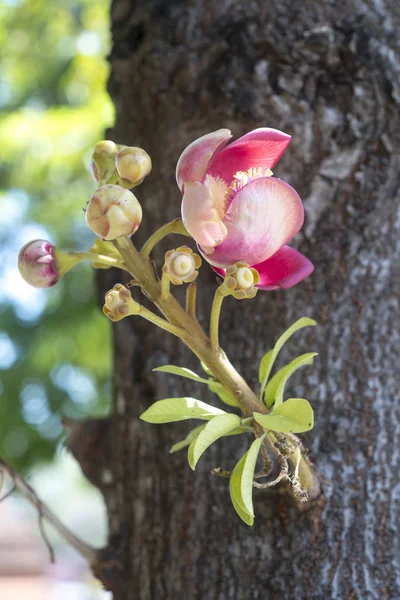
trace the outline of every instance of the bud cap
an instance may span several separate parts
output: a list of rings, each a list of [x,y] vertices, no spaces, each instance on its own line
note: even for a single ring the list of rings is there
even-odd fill
[[[112,289],[105,294],[105,302],[103,309],[104,314],[111,320],[115,322],[120,320],[127,316],[141,313],[140,312],[141,306],[133,299],[129,290],[121,284],[116,284]]]

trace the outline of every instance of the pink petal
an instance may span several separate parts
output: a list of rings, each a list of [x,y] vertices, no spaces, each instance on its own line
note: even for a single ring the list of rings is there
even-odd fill
[[[209,254],[200,241],[200,250],[207,261],[214,266],[226,267],[238,261],[244,261],[252,265],[260,263],[272,256],[300,230],[304,220],[304,211],[302,203],[296,191],[288,184],[278,179],[271,177],[266,177],[253,180],[247,184],[235,194],[223,221],[227,229],[226,239]]]
[[[199,182],[185,182],[185,188],[182,203],[182,217],[184,225],[193,238],[207,250],[212,251],[214,246],[222,242],[225,238],[227,234],[227,230],[219,216],[212,197],[208,188]]]
[[[263,262],[252,266],[259,272],[260,280],[257,287],[264,290],[287,289],[292,287],[304,279],[313,272],[314,268],[313,264],[303,255],[298,251],[287,246],[284,246],[270,258]]]
[[[251,266],[257,270],[260,276],[259,284],[255,287],[264,290],[289,289],[304,279],[314,271],[314,266],[306,257],[296,250],[285,246],[264,262]],[[212,266],[212,269],[220,276],[225,277],[226,270],[225,269]]]
[[[207,172],[214,176],[218,176],[225,180],[229,185],[233,179],[234,174],[239,171],[246,171],[251,168],[271,169],[281,157],[291,140],[290,136],[278,130],[267,128],[259,128],[243,136],[213,156],[207,169]]]
[[[176,171],[176,179],[179,187],[183,192],[183,184],[187,181],[201,181],[205,175],[210,160],[217,151],[224,146],[232,136],[230,130],[226,129],[222,129],[205,135],[192,142],[183,152],[178,161]]]

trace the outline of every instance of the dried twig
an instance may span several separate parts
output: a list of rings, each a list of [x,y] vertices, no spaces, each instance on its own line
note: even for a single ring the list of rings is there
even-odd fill
[[[279,455],[281,456],[278,458],[280,466],[280,472],[276,478],[272,481],[263,483],[259,483],[253,480],[253,487],[261,489],[264,489],[272,487],[276,485],[283,480],[287,478],[289,469],[288,463],[286,459],[283,455]]]
[[[40,500],[31,486],[15,470],[7,461],[0,457],[0,471],[7,473],[12,480],[13,484],[12,489],[3,496],[2,501],[6,498],[16,489],[37,509],[39,517],[39,527],[44,541],[49,551],[51,561],[54,562],[54,553],[43,526],[43,519],[46,519],[71,546],[75,548],[90,564],[94,563],[97,557],[97,551],[92,547],[81,540],[61,523],[57,516]]]
[[[214,468],[211,470],[211,474],[215,476],[218,476],[224,478],[230,478],[232,471],[225,470],[219,467],[218,468]]]

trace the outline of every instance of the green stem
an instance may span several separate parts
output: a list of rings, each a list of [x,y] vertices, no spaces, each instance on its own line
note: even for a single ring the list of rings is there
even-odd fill
[[[102,254],[98,254],[90,252],[72,252],[69,254],[80,256],[84,260],[88,260],[92,262],[97,262],[105,265],[106,266],[119,268],[124,269],[125,267],[124,263],[116,258],[108,256]]]
[[[170,291],[170,280],[167,274],[163,272],[162,274],[161,285],[161,293],[164,300],[168,300],[171,294]]]
[[[219,348],[219,322],[222,305],[225,296],[221,292],[221,286],[217,288],[215,293],[211,311],[210,322],[210,333],[211,347],[214,352],[218,352]]]
[[[196,306],[197,288],[197,284],[194,282],[188,286],[186,293],[186,312],[194,319],[196,319]]]
[[[115,246],[123,258],[129,272],[141,285],[146,294],[153,302],[167,319],[169,323],[182,330],[179,336],[198,358],[206,365],[216,378],[237,400],[244,414],[250,414],[254,411],[267,412],[266,408],[259,403],[254,393],[232,365],[222,351],[215,352],[211,347],[210,341],[195,318],[188,314],[172,294],[167,300],[162,297],[161,285],[154,272],[153,266],[149,259],[143,256],[133,245],[129,237],[122,237],[114,241]]]
[[[182,335],[183,331],[182,329],[170,323],[164,319],[158,316],[151,311],[142,306],[141,305],[140,311],[138,314],[147,320],[151,322],[161,328],[165,330],[182,339]]]
[[[217,290],[212,313],[212,329],[217,340],[217,344],[212,347],[211,341],[206,335],[196,319],[192,314],[185,311],[172,294],[167,299],[163,298],[161,284],[157,278],[152,264],[148,258],[136,250],[129,237],[114,240],[114,245],[121,255],[128,270],[162,314],[166,317],[166,321],[143,308],[142,316],[177,336],[185,343],[221,384],[237,401],[244,415],[252,419],[251,415],[255,411],[267,414],[268,410],[264,404],[260,403],[251,389],[231,364],[224,353],[218,346],[218,324],[223,295]],[[298,469],[299,480],[311,499],[315,498],[320,492],[320,486],[318,478],[302,452],[300,463],[293,466]],[[278,461],[285,459],[274,445],[276,438],[272,432],[268,432],[265,440]],[[264,433],[260,426],[255,426],[254,431],[260,434]]]
[[[191,237],[187,231],[183,224],[182,219],[175,219],[175,220],[165,225],[158,230],[153,234],[150,237],[143,246],[141,250],[142,255],[147,258],[157,243],[159,243],[163,238],[172,233],[180,234],[186,236]]]

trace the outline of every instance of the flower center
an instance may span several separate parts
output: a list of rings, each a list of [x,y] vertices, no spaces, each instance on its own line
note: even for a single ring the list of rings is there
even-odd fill
[[[106,306],[111,310],[117,308],[120,302],[119,299],[119,295],[117,291],[113,290],[110,290],[107,295],[106,293],[105,302]]]
[[[229,187],[226,192],[225,200],[228,207],[235,194],[245,186],[249,182],[260,178],[267,177],[271,177],[274,173],[269,169],[264,169],[260,167],[258,168],[251,168],[246,171],[238,171],[234,174],[233,179]]]
[[[172,267],[177,276],[182,276],[180,277],[190,274],[194,267],[194,263],[193,259],[190,255],[186,254],[180,254],[173,260]]]
[[[237,272],[236,275],[236,279],[239,285],[242,290],[246,290],[250,289],[254,282],[254,276],[252,272],[249,268],[245,267],[240,267]]]

